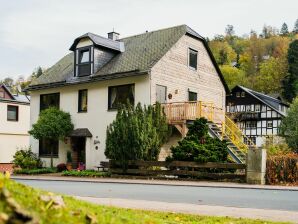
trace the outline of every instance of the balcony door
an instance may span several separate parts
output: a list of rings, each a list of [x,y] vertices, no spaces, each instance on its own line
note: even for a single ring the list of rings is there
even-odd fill
[[[156,85],[156,102],[162,103],[166,103],[167,91],[167,87],[165,86],[160,85]]]

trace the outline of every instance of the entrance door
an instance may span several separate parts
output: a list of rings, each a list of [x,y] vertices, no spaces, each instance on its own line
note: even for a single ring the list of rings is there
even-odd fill
[[[85,149],[86,143],[86,137],[72,137],[71,142],[72,140],[72,150],[73,150],[72,154],[73,162],[73,166],[74,168],[78,168],[80,165],[84,165],[85,167],[86,159],[86,153]]]
[[[167,88],[166,86],[156,85],[156,102],[162,103],[166,103]]]

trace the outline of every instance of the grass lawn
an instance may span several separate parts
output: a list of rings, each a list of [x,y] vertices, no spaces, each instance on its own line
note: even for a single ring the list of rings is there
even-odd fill
[[[137,224],[141,223],[146,224],[159,224],[163,223],[172,224],[176,223],[183,224],[187,223],[218,224],[226,223],[229,224],[240,224],[247,223],[251,224],[272,223],[272,222],[257,221],[245,219],[238,219],[230,218],[198,216],[163,212],[154,212],[138,210],[126,209],[104,206],[100,206],[77,200],[68,196],[63,196],[65,207],[59,208],[53,208],[51,205],[52,202],[45,202],[39,199],[41,195],[54,195],[51,193],[31,188],[0,176],[0,203],[0,224],[1,222],[1,217],[5,216],[4,213],[8,215],[12,214],[12,209],[7,207],[8,203],[3,196],[3,187],[9,190],[11,196],[20,206],[31,214],[42,223],[50,224],[51,223],[73,223],[93,223],[104,224],[117,223]]]

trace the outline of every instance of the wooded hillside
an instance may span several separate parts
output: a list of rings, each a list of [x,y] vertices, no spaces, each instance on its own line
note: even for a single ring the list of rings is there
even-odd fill
[[[284,23],[280,30],[269,26],[264,25],[262,33],[258,34],[252,30],[249,35],[237,36],[232,25],[227,25],[225,35],[216,35],[213,39],[209,41],[209,45],[222,72],[230,88],[232,88],[236,85],[242,85],[255,90],[276,96],[282,96],[290,102],[298,94],[298,75],[295,68],[298,68],[298,18],[292,31],[288,31],[288,26]],[[291,50],[288,49],[291,45]]]

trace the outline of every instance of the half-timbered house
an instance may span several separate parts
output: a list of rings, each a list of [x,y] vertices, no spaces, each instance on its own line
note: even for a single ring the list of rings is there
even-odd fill
[[[279,127],[282,119],[286,114],[288,107],[289,106],[279,98],[275,98],[253,90],[238,85],[231,90],[231,95],[227,96],[227,104],[226,109],[228,116],[232,118],[236,122],[238,126],[249,139],[257,146],[261,146],[265,143],[266,139],[279,134]]]

